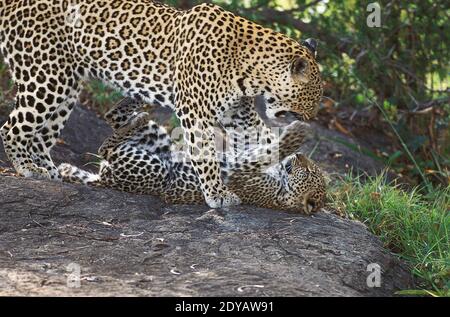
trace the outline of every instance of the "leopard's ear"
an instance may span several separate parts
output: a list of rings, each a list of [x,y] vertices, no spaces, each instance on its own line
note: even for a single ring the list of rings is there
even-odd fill
[[[312,38],[305,39],[307,40],[301,42],[301,44],[307,48],[308,48],[315,58],[316,58],[317,54],[317,50],[318,44],[316,40]]]
[[[310,66],[309,62],[306,58],[302,57],[297,57],[292,61],[291,66],[291,73],[293,77],[299,80],[303,83],[307,83],[309,80],[310,70]]]

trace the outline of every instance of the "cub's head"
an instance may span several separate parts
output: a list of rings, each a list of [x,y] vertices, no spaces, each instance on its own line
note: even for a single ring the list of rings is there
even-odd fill
[[[310,214],[317,211],[324,206],[326,195],[326,183],[320,168],[314,163],[303,155],[301,154],[294,154],[285,159],[282,164],[285,192],[282,198],[280,196],[280,204],[284,205],[287,210],[298,212],[306,214]]]
[[[316,60],[317,48],[317,42],[313,39],[307,39],[300,44],[293,41],[289,45],[285,44],[279,49],[282,53],[276,54],[280,57],[279,61],[280,65],[273,70],[271,79],[264,95],[266,103],[266,113],[269,119],[281,119],[285,117],[292,117],[292,119],[307,120],[316,116],[318,111],[323,92],[322,82],[318,64]]]

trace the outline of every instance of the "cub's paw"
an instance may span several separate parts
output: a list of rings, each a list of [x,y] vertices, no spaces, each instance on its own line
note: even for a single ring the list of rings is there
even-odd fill
[[[208,206],[215,209],[239,205],[241,204],[241,200],[237,195],[232,192],[227,190],[218,195],[210,197],[206,197],[205,199]]]
[[[134,113],[127,124],[133,127],[138,127],[148,123],[149,122],[151,118],[149,113],[145,112],[141,112],[137,113]]]
[[[286,127],[280,137],[279,145],[280,153],[282,154],[283,158],[297,152],[302,144],[303,144],[306,137],[310,130],[310,125],[304,122],[298,121],[294,121]]]
[[[58,166],[58,170],[64,182],[69,182],[74,175],[75,175],[77,171],[77,167],[74,166],[70,164],[64,163],[63,163]]]

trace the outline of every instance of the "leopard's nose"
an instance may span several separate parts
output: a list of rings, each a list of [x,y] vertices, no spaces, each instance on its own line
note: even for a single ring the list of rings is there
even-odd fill
[[[307,121],[314,118],[318,115],[320,108],[321,103],[319,102],[315,103],[314,103],[310,109],[303,114],[303,120],[306,121]]]
[[[308,214],[318,211],[318,210],[321,206],[320,207],[320,203],[317,202],[316,199],[313,199],[313,194],[311,193],[309,193],[305,195],[304,206],[305,210],[307,213]]]
[[[316,211],[317,206],[316,205],[315,201],[314,201],[310,199],[308,199],[306,205],[306,207],[309,213],[313,213],[312,212]]]

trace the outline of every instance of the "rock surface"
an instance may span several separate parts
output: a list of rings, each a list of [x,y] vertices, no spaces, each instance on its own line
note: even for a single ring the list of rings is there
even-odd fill
[[[378,238],[369,233],[362,224],[324,213],[309,217],[245,206],[215,211],[203,206],[169,206],[154,197],[127,194],[111,190],[0,175],[0,295],[20,295],[109,296],[113,295],[158,296],[391,296],[396,290],[413,287],[413,282],[406,266],[382,247]],[[74,111],[62,136],[63,142],[55,147],[53,156],[56,162],[66,161],[81,166],[93,159],[85,154],[94,153],[103,140],[110,132],[106,124],[90,111],[80,107]],[[339,144],[335,144],[326,136],[331,132],[319,126],[314,126],[321,138],[319,146],[313,136],[305,147],[305,152],[314,150],[314,157],[329,171],[345,171],[348,165],[376,171],[380,168],[376,163],[358,153],[354,155]],[[377,263],[381,268],[381,288],[367,287],[367,265]],[[69,274],[80,267],[80,287],[69,287],[67,283]],[[0,164],[8,166],[3,152],[0,148]],[[344,153],[337,159],[332,155],[336,152]]]
[[[403,264],[385,250],[378,239],[369,233],[363,225],[323,213],[309,217],[245,206],[215,211],[202,206],[167,206],[155,197],[131,195],[110,190],[11,177],[0,177],[0,295],[135,295],[158,296],[315,296],[323,295],[340,296],[390,296],[397,290],[411,287],[410,274]],[[382,268],[380,288],[369,288],[365,282],[369,274],[366,270],[369,263],[377,263]],[[72,264],[81,268],[81,288],[67,288],[67,279]]]

